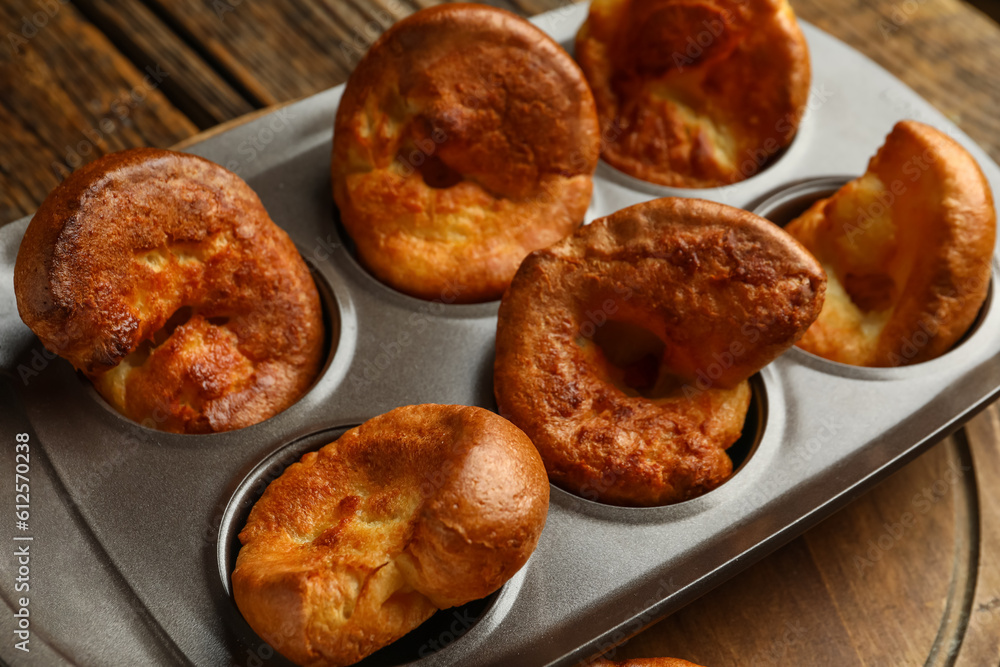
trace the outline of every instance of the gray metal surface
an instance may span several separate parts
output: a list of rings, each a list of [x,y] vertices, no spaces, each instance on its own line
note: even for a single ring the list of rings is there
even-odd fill
[[[207,436],[171,435],[145,429],[116,414],[63,360],[52,359],[19,320],[13,300],[12,266],[27,219],[0,228],[0,459],[5,472],[0,487],[0,539],[31,535],[31,653],[13,649],[14,614],[2,613],[0,657],[14,664],[285,664],[243,624],[227,592],[235,536],[248,505],[288,460],[331,439],[344,428],[400,405],[425,402],[476,404],[493,408],[492,367],[497,304],[455,305],[410,299],[380,284],[357,263],[336,222],[328,180],[332,121],[342,88],[334,88],[217,136],[190,150],[235,170],[256,189],[275,222],[287,230],[316,271],[333,331],[330,360],[315,386],[291,409],[263,423],[234,432]],[[919,366],[891,369],[850,368],[792,349],[761,372],[755,387],[763,425],[753,453],[730,481],[696,500],[660,508],[620,508],[593,503],[553,487],[549,518],[537,550],[521,572],[487,603],[443,617],[415,632],[404,652],[379,654],[367,664],[397,664],[421,655],[420,665],[568,665],[612,646],[707,591],[825,517],[971,417],[1000,392],[1000,311],[987,305],[974,333],[947,355]],[[600,164],[588,220],[640,201],[664,195],[695,196],[753,209],[787,187],[816,177],[860,173],[897,119],[914,118],[938,127],[966,146],[981,164],[995,192],[1000,192],[1000,168],[943,116],[878,66],[815,28],[805,25],[813,62],[813,95],[797,139],[775,165],[742,183],[714,190],[680,190],[641,183]],[[14,437],[19,432],[31,433],[32,515],[29,532],[14,527]],[[537,18],[535,22],[569,48],[587,7],[573,6]],[[16,563],[11,549],[0,555],[0,592],[11,608],[22,594],[14,590]],[[782,198],[766,205],[777,211]]]

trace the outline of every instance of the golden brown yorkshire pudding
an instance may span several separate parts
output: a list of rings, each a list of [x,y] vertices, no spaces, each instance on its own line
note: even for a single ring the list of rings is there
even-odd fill
[[[864,366],[899,366],[931,360],[949,350],[970,327],[985,299],[989,283],[997,220],[989,185],[974,159],[964,148],[938,130],[914,121],[901,121],[892,130],[862,176],[846,184],[832,196],[819,201],[786,227],[825,266],[829,287],[823,312],[798,344],[807,351],[838,362]]]
[[[806,43],[787,0],[594,0],[576,39],[576,57],[594,92],[603,136],[602,157],[613,166],[634,177],[667,186],[698,188],[719,186],[739,181],[755,174],[792,141],[805,108],[810,84],[810,65]]]
[[[401,407],[364,423],[317,452],[308,453],[270,485],[252,510],[240,537],[243,544],[232,577],[234,597],[245,619],[262,638],[295,663],[319,667],[349,665],[409,632],[441,608],[460,605],[494,592],[523,566],[537,544],[547,513],[549,489],[541,459],[527,436],[501,417],[481,408],[439,405]]]
[[[107,155],[75,171],[47,197],[29,225],[17,255],[14,279],[19,315],[45,345],[90,377],[100,394],[125,416],[159,430],[193,433],[223,431],[255,424],[285,409],[301,396],[317,374],[324,337],[319,298],[309,271],[289,237],[271,221],[256,194],[237,175],[200,157],[143,147]]]
[[[534,252],[523,262],[499,308],[494,388],[500,412],[527,433],[541,453],[551,481],[585,497],[620,505],[659,505],[689,499],[715,487],[730,475],[732,464],[725,451],[739,437],[750,400],[749,377],[792,345],[815,319],[823,303],[824,279],[821,267],[793,238],[771,223],[748,212],[708,201],[666,198],[633,206],[596,221],[547,249]]]
[[[578,67],[559,45],[526,21],[508,12],[481,5],[449,4],[422,10],[392,26],[371,48],[348,80],[336,117],[332,164],[333,191],[343,224],[355,242],[359,258],[384,283],[419,298],[474,302],[499,298],[525,255],[560,239],[581,224],[589,202],[599,151],[598,123],[592,95]]]

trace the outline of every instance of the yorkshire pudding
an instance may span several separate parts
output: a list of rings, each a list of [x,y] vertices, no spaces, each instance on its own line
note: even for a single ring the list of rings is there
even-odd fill
[[[934,128],[914,121],[901,121],[892,130],[862,176],[846,184],[831,197],[818,201],[785,228],[822,262],[828,277],[827,299],[820,316],[797,345],[811,353],[846,364],[881,367],[907,365],[930,360],[948,351],[969,328],[985,299],[989,283],[997,220],[990,188],[975,160],[958,143]]]
[[[255,193],[242,179],[220,166],[196,156],[143,147],[107,155],[75,171],[46,198],[27,229],[16,259],[14,282],[19,314],[49,350],[62,356],[91,379],[99,393],[123,415],[150,427],[173,432],[202,433],[235,429],[259,422],[287,408],[305,392],[318,371],[324,336],[319,297],[309,271],[289,237],[273,223]]]
[[[787,0],[594,0],[576,39],[576,56],[594,92],[602,131],[602,157],[613,166],[634,177],[667,186],[697,188],[714,187],[736,182],[755,174],[793,140],[804,111],[810,84],[810,65],[806,43]]]
[[[376,277],[397,290],[425,299],[475,303],[500,297],[525,254],[563,238],[582,222],[589,203],[599,149],[598,124],[592,95],[578,67],[560,46],[528,22],[508,12],[481,5],[449,4],[422,10],[392,26],[369,50],[349,79],[336,116],[332,163],[333,192],[343,224],[354,242],[360,259]]]
[[[254,507],[240,536],[242,545],[232,577],[234,597],[243,616],[259,636],[292,661],[313,667],[350,665],[415,628],[439,609],[463,604],[494,592],[523,566],[537,544],[547,513],[549,489],[541,460],[529,439],[509,422],[479,407],[419,405],[399,408],[365,422],[318,451],[309,453],[270,484]]]
[[[816,318],[823,300],[824,276],[817,261],[782,229],[751,213],[708,201],[666,198],[629,207],[592,223],[561,242],[527,256],[500,305],[495,366],[495,392],[500,411],[530,437],[542,455],[551,481],[587,498],[620,505],[659,505],[689,499],[715,487],[731,474],[732,464],[725,451],[740,435],[751,396],[747,379],[793,344]]]

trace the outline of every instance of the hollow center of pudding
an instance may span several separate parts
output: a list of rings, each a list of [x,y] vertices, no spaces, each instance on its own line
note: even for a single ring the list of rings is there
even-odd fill
[[[881,311],[891,307],[895,300],[896,285],[892,277],[883,272],[876,272],[862,274],[846,273],[843,282],[844,289],[859,309],[866,312]]]
[[[653,332],[635,323],[608,319],[604,324],[596,327],[591,340],[599,348],[606,363],[605,370],[613,384],[629,396],[640,396],[652,399],[665,397],[679,388],[681,381],[665,369],[666,344]]]
[[[827,208],[834,219],[831,228],[837,233],[830,251],[837,276],[850,299],[861,311],[867,313],[888,310],[898,301],[900,288],[905,282],[914,262],[917,247],[908,237],[916,235],[922,210],[907,211],[905,202],[887,189],[876,175],[869,173],[845,186],[833,198]],[[909,219],[914,231],[907,235],[900,234],[897,219]]]
[[[427,155],[418,168],[418,169],[426,185],[432,188],[439,189],[446,189],[456,185],[463,180],[462,174],[452,169],[442,160],[435,154]]]
[[[144,341],[123,360],[126,367],[139,367],[146,363],[153,350],[167,341],[173,334],[176,329],[189,321],[193,314],[193,309],[189,306],[182,306],[170,316],[161,329],[155,332],[151,338]]]
[[[182,306],[173,313],[166,321],[161,329],[154,333],[153,338],[153,347],[161,345],[172,336],[176,329],[189,321],[193,314],[193,309],[189,306]]]

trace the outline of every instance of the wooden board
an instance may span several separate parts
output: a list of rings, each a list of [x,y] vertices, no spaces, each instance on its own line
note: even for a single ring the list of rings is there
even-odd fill
[[[75,0],[75,4],[99,29],[141,69],[158,66],[172,75],[163,81],[162,90],[178,108],[202,129],[207,129],[250,112],[256,107],[219,73],[202,58],[195,48],[188,44],[152,11],[138,0]]]

